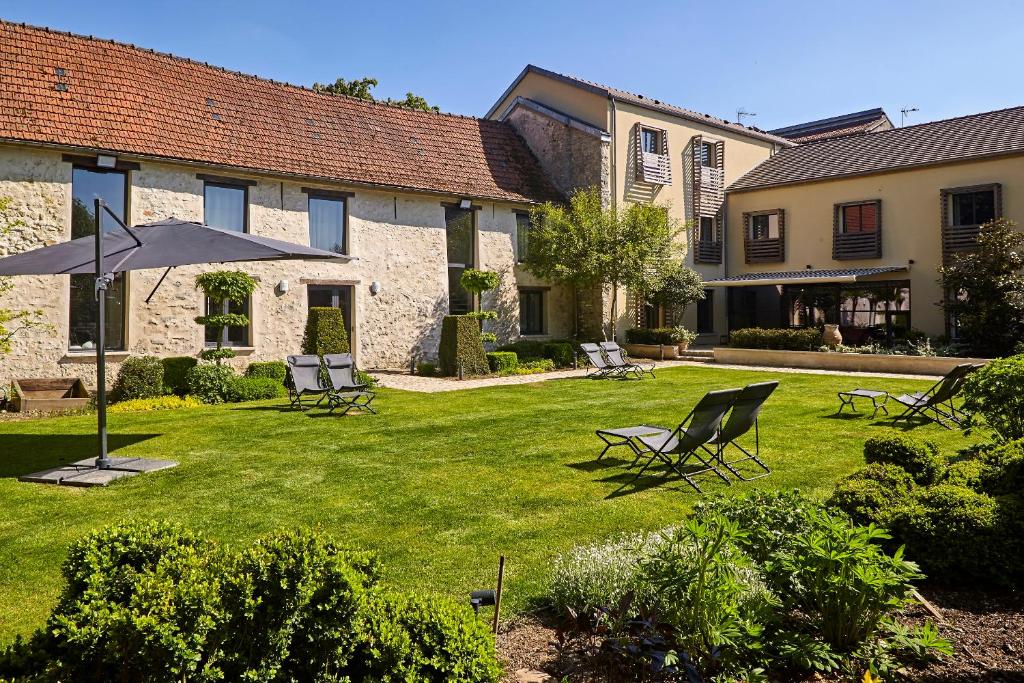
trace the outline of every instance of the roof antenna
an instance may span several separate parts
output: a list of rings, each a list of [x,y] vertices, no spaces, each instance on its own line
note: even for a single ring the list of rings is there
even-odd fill
[[[918,112],[920,110],[915,107],[911,108],[904,108],[900,110],[901,116],[901,123],[900,127],[903,128],[905,120],[908,115],[914,112]]]
[[[755,113],[746,111],[743,107],[736,109],[736,123],[742,125],[742,117],[753,117],[758,115]]]

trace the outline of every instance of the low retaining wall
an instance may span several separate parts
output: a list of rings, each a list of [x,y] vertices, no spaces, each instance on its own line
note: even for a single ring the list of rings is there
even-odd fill
[[[987,359],[890,355],[803,351],[790,351],[715,347],[713,351],[715,363],[743,365],[852,371],[932,375],[939,376],[944,375],[955,366],[964,363],[986,363]]]

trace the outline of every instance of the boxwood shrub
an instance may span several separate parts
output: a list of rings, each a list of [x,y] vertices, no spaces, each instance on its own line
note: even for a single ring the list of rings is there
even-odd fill
[[[319,355],[349,353],[350,347],[343,316],[341,310],[333,307],[311,307],[308,312],[307,322],[302,343],[302,354]]]
[[[483,375],[489,373],[489,367],[481,339],[480,325],[474,318],[458,315],[444,316],[439,351],[439,363],[442,373],[447,376],[457,376],[460,365],[465,375]]]
[[[573,367],[575,360],[575,350],[574,346],[571,342],[561,341],[552,341],[543,344],[543,357],[552,360],[556,368],[562,368]]]
[[[164,395],[164,366],[158,358],[150,356],[135,356],[124,359],[110,393],[111,402],[158,397]]]
[[[244,376],[240,377],[232,377],[226,388],[224,400],[231,403],[274,399],[283,397],[287,395],[287,390],[282,381],[273,378]]]
[[[627,343],[632,344],[655,345],[675,345],[672,328],[632,328],[627,330],[625,337]]]
[[[421,376],[434,377],[437,373],[437,368],[436,364],[429,362],[421,362],[416,364],[416,374]]]
[[[872,437],[865,442],[864,455],[866,463],[890,463],[906,470],[919,485],[927,485],[936,482],[940,477],[945,467],[945,463],[934,443],[922,440],[903,434],[894,434]]]
[[[164,390],[179,396],[183,396],[188,393],[187,376],[188,370],[197,365],[198,359],[194,357],[182,356],[177,357],[171,357],[160,359],[163,366],[163,380]]]
[[[856,524],[865,525],[873,522],[877,523],[884,512],[904,502],[917,485],[906,470],[894,464],[878,462],[870,465],[847,477],[839,482],[828,501],[829,505],[846,512]]]
[[[234,371],[228,366],[210,363],[201,363],[190,369],[187,374],[188,393],[206,403],[214,404],[226,401],[229,388],[235,377]]]
[[[514,342],[499,347],[497,351],[504,351],[515,352],[520,361],[524,361],[545,358],[545,346],[547,342],[537,340],[521,339]]]
[[[777,328],[744,328],[730,332],[729,345],[735,348],[810,351],[817,350],[821,345],[821,332],[816,328],[799,329]]]
[[[283,361],[264,361],[250,363],[246,369],[245,376],[253,378],[264,378],[276,380],[283,383],[287,374],[287,364]]]
[[[487,360],[491,371],[499,374],[503,372],[509,373],[515,370],[518,366],[518,357],[515,352],[507,351],[498,351],[496,352],[490,352],[486,354]]]

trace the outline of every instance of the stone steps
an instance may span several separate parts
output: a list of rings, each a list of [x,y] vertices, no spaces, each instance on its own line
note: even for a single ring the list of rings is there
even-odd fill
[[[714,362],[713,350],[709,348],[691,348],[679,354],[678,359],[679,360],[708,363]]]

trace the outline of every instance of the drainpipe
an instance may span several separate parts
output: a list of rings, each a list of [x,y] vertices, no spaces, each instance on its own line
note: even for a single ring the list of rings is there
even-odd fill
[[[617,155],[616,104],[615,98],[609,95],[610,107],[610,135],[611,139],[610,162],[610,200],[612,209],[615,209],[617,205]],[[610,334],[611,340],[614,341],[616,337],[616,312],[613,308],[617,302],[617,293],[613,286],[612,298],[613,310]]]

